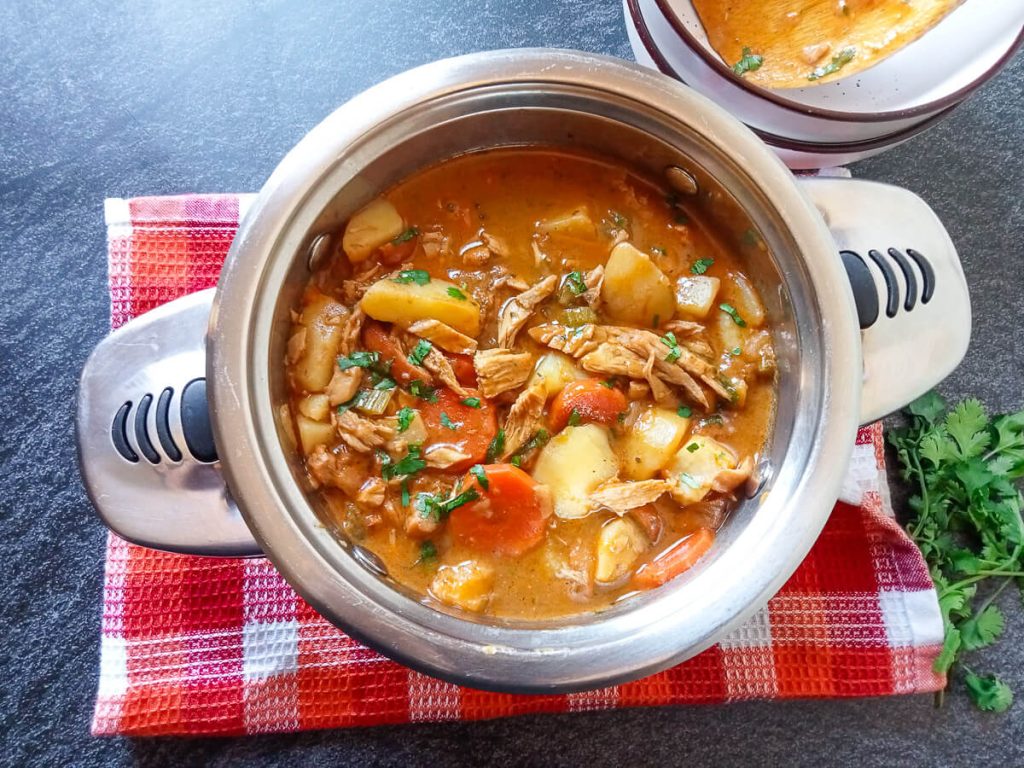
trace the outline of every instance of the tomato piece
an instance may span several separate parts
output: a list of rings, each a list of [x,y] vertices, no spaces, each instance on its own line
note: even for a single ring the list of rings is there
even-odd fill
[[[616,388],[607,386],[601,380],[592,378],[568,383],[553,399],[549,413],[549,422],[553,431],[558,432],[567,425],[575,411],[580,423],[590,422],[608,424],[614,422],[620,413],[626,410],[628,403],[624,394]]]
[[[461,385],[474,388],[478,386],[477,377],[472,357],[468,355],[449,353],[445,353],[452,365],[456,378]]]
[[[429,446],[444,445],[466,454],[470,457],[451,466],[448,471],[461,472],[478,463],[484,461],[488,447],[497,434],[497,419],[494,407],[475,390],[468,390],[464,398],[448,388],[440,388],[435,392],[436,402],[423,401],[417,406],[429,435],[428,442]],[[463,401],[472,398],[479,400],[479,407],[466,406]]]
[[[380,263],[387,266],[397,266],[412,257],[418,242],[418,237],[413,237],[400,243],[392,242],[386,243],[378,248],[377,253],[377,258]]]
[[[525,472],[507,463],[483,465],[466,475],[462,485],[464,491],[474,489],[481,498],[452,510],[447,528],[455,542],[481,553],[512,557],[521,555],[539,544],[544,538],[551,513],[550,498],[543,487],[537,483]],[[485,481],[481,483],[480,474],[484,475]]]
[[[649,589],[662,585],[692,567],[711,547],[715,538],[715,532],[707,528],[699,528],[696,532],[673,545],[655,559],[641,567],[632,579],[633,585],[640,589]]]
[[[409,363],[398,342],[388,333],[383,324],[376,321],[366,321],[363,330],[363,344],[367,350],[379,353],[381,361],[391,361],[391,375],[399,384],[407,385],[414,380],[423,380],[430,375]]]

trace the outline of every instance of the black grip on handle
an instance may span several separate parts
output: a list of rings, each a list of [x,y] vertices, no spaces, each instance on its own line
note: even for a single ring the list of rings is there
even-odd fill
[[[879,314],[879,299],[876,286],[870,270],[858,254],[852,251],[845,250],[840,252],[841,259],[846,270],[854,298],[861,330],[866,329],[877,321]]]
[[[210,422],[206,390],[206,382],[204,378],[193,379],[186,385],[182,393],[180,411],[182,428],[188,449],[197,461],[209,463],[216,462],[218,457]]]

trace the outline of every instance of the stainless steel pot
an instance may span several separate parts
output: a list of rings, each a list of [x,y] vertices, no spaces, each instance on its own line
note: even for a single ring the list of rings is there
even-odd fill
[[[751,132],[713,103],[671,80],[619,60],[569,51],[519,50],[476,54],[435,63],[399,75],[349,101],[308,134],[282,161],[245,215],[216,289],[179,300],[132,322],[99,345],[82,373],[77,434],[83,475],[102,520],[121,536],[145,546],[210,555],[267,555],[296,590],[327,618],[368,645],[425,673],[476,687],[521,692],[573,691],[619,683],[666,668],[707,648],[768,600],[807,555],[837,498],[858,427],[904,404],[942,379],[961,359],[969,337],[970,313],[965,283],[952,243],[931,210],[910,192],[883,185],[837,178],[796,179]],[[670,174],[700,214],[733,234],[767,306],[779,361],[778,405],[772,437],[762,452],[759,490],[732,514],[711,553],[696,568],[662,588],[627,600],[602,613],[549,622],[496,621],[424,604],[390,580],[376,558],[322,522],[298,457],[282,442],[283,360],[289,314],[328,233],[382,189],[444,158],[491,147],[538,144],[588,148],[655,175]]]

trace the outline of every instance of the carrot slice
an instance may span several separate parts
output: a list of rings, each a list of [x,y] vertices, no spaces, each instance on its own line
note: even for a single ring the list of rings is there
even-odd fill
[[[572,421],[609,424],[615,421],[619,414],[627,408],[627,400],[624,394],[616,388],[607,386],[605,382],[593,378],[568,383],[554,398],[549,413],[549,424],[554,431],[559,431]]]
[[[448,529],[455,542],[481,553],[512,557],[521,555],[541,542],[544,538],[551,511],[550,501],[545,489],[537,483],[525,472],[507,463],[475,466],[461,483],[464,490],[474,489],[479,495],[479,499],[452,510],[448,523]]]
[[[476,388],[478,385],[477,375],[473,363],[473,359],[470,355],[466,355],[453,353],[445,353],[452,365],[457,380],[462,386]]]
[[[711,547],[715,538],[714,530],[699,527],[696,532],[675,544],[652,561],[641,567],[634,576],[632,580],[634,586],[639,589],[649,589],[662,585],[692,567]]]
[[[376,321],[367,321],[363,329],[363,344],[370,352],[378,352],[382,361],[392,361],[391,375],[399,384],[406,385],[417,379],[422,380],[425,375],[423,371],[408,362],[397,341],[387,332],[382,324]]]
[[[467,397],[462,397],[446,387],[436,390],[434,397],[435,402],[423,401],[417,406],[429,435],[428,442],[430,446],[445,445],[469,456],[466,460],[452,465],[448,471],[461,472],[484,460],[488,447],[497,434],[497,420],[495,410],[491,403],[476,391],[467,389]]]

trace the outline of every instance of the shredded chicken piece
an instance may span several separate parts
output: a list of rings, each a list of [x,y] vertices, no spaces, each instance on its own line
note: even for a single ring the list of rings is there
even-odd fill
[[[340,437],[349,447],[358,452],[369,453],[374,449],[383,447],[395,437],[395,431],[393,427],[386,423],[366,418],[357,414],[352,410],[348,410],[341,413],[334,413],[332,417]]]
[[[596,350],[601,342],[605,340],[606,334],[599,332],[600,326],[588,324],[573,328],[555,324],[544,324],[529,329],[528,333],[534,340],[551,348],[577,358]]]
[[[346,317],[342,325],[341,340],[339,347],[340,354],[347,356],[354,352],[358,344],[359,339],[366,316],[360,305],[356,304],[353,309]]]
[[[306,464],[313,478],[319,485],[337,488],[341,490],[351,497],[355,497],[358,493],[365,475],[355,458],[343,447],[330,451],[323,445],[319,445],[307,459]]]
[[[653,397],[656,403],[660,405],[665,405],[673,399],[672,391],[662,380],[654,370],[658,361],[656,354],[653,350],[649,356],[644,366],[644,377],[649,385]]]
[[[531,243],[531,248],[534,258],[535,264],[538,268],[545,264],[548,260],[548,258],[541,250],[536,240],[532,240]]]
[[[712,485],[713,490],[724,493],[733,491],[746,481],[751,478],[754,465],[751,456],[746,456],[735,469],[726,469],[722,470],[716,475]]]
[[[629,233],[625,230],[620,229],[615,231],[615,234],[612,241],[612,245],[613,247],[624,242],[627,242],[630,238]]]
[[[623,376],[636,379],[644,379],[645,358],[617,343],[609,342],[602,342],[592,351],[580,358],[580,365],[588,372],[613,376]]]
[[[342,293],[345,303],[350,306],[355,306],[368,288],[376,279],[382,270],[382,264],[374,262],[370,267],[362,272],[355,275],[349,280],[342,281]]]
[[[499,315],[499,325],[497,337],[498,347],[511,348],[519,331],[524,325],[535,308],[552,294],[556,289],[558,280],[557,276],[552,275],[545,278],[528,290],[508,300],[501,309]]]
[[[432,342],[437,347],[456,354],[474,354],[477,348],[477,341],[442,322],[432,319],[424,319],[414,323],[407,328],[408,332]]]
[[[651,390],[649,385],[643,382],[637,381],[630,381],[628,386],[627,395],[628,399],[635,401],[644,399],[650,394]]]
[[[423,366],[432,373],[446,386],[462,397],[466,397],[469,393],[458,381],[450,362],[438,348],[432,346],[429,352],[423,360]]]
[[[511,406],[504,428],[505,436],[505,449],[501,458],[507,458],[511,456],[527,443],[536,432],[542,420],[547,394],[546,387],[542,384],[536,384],[522,391]]]
[[[402,338],[398,333],[396,328],[392,328],[390,336],[398,347],[399,357],[405,360],[415,373],[410,375],[410,380],[420,379],[426,387],[434,385],[434,378],[431,372],[426,369],[423,365],[414,365],[408,358],[408,349]]]
[[[429,231],[421,234],[420,238],[420,242],[425,254],[429,258],[435,258],[439,256],[449,257],[451,254],[450,238],[442,232],[436,231]]]
[[[386,484],[379,478],[371,477],[364,482],[356,495],[356,501],[367,506],[378,507],[384,503],[386,491]]]
[[[802,59],[809,65],[814,65],[830,52],[831,48],[831,44],[827,42],[822,42],[803,47],[802,52]]]
[[[703,325],[693,321],[674,319],[663,324],[660,328],[667,332],[671,331],[678,337],[688,337],[704,331],[705,329]]]
[[[471,456],[450,446],[442,445],[438,445],[428,448],[423,454],[423,459],[429,468],[446,469],[456,464],[468,461]]]
[[[361,368],[355,367],[343,370],[336,367],[326,390],[331,406],[337,406],[350,400],[356,395],[362,380],[363,372]]]
[[[504,259],[508,258],[511,253],[511,251],[506,241],[502,238],[483,232],[481,238],[488,249],[494,256]]]
[[[584,283],[587,289],[582,295],[587,304],[596,311],[600,305],[601,297],[601,291],[603,284],[605,270],[602,265],[598,265],[593,269],[588,272],[584,278]]]
[[[706,396],[691,375],[697,376],[714,391],[728,400],[729,394],[718,380],[714,366],[691,352],[683,346],[676,346],[680,354],[675,361],[666,360],[669,348],[656,333],[644,329],[610,328],[609,332],[616,336],[616,341],[645,359],[653,353],[657,358],[656,367],[658,375],[669,383],[682,387],[690,397],[707,409],[708,403]]]
[[[419,511],[411,507],[405,521],[405,530],[406,534],[414,538],[425,538],[436,532],[440,525],[440,521],[432,515],[424,516],[419,513]]]
[[[460,250],[460,255],[463,261],[467,266],[480,267],[487,263],[490,259],[492,254],[485,244],[474,244]]]
[[[699,339],[691,339],[680,342],[682,346],[686,348],[695,354],[704,357],[710,357],[714,356],[714,349],[706,342]]]
[[[478,378],[480,391],[485,397],[492,398],[503,392],[517,388],[525,383],[531,373],[533,365],[533,356],[527,352],[518,353],[505,349],[496,348],[477,352],[474,356],[474,365]]]
[[[495,291],[501,288],[506,287],[522,292],[527,291],[530,287],[526,281],[510,273],[507,272],[496,279],[493,285]]]
[[[672,484],[664,480],[645,480],[641,481],[611,481],[604,484],[591,493],[589,499],[589,504],[592,509],[606,507],[621,515],[628,511],[651,503],[670,490]]]
[[[303,354],[305,350],[307,329],[305,327],[301,327],[290,337],[287,343],[286,359],[289,364],[294,364]]]

